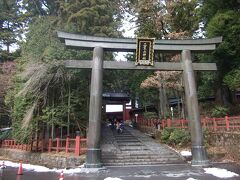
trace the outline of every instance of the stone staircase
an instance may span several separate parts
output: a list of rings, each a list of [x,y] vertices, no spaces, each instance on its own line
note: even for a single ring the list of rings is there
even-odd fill
[[[104,166],[116,166],[139,165],[149,165],[166,164],[185,163],[182,157],[174,151],[165,145],[157,143],[155,143],[153,139],[149,137],[137,130],[133,129],[129,127],[125,127],[125,128],[122,134],[118,134],[115,130],[112,130],[108,127],[104,126],[102,129],[102,141],[101,145],[102,155],[102,162]]]

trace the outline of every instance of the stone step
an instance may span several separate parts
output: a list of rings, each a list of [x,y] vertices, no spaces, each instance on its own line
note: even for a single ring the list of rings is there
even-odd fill
[[[153,158],[133,158],[129,159],[128,157],[128,159],[122,158],[102,158],[102,161],[105,162],[153,162],[166,161],[170,160],[168,161],[177,160],[182,160],[178,157],[160,157],[156,158],[157,157]]]
[[[118,137],[115,136],[115,139],[137,139],[134,137],[130,136]]]
[[[166,164],[182,164],[185,162],[181,161],[164,161],[160,162],[137,162],[121,163],[103,163],[104,166],[122,166],[137,165],[151,165]]]
[[[117,142],[141,142],[139,140],[135,139],[116,139]]]
[[[161,157],[163,158],[148,159],[103,159],[101,160],[105,163],[122,163],[137,162],[158,162],[173,161],[181,160],[178,158],[165,158]]]
[[[181,158],[175,155],[168,155],[162,156],[150,155],[144,154],[146,155],[125,155],[125,156],[121,154],[119,155],[104,155],[103,154],[102,159],[150,159],[165,158],[179,158],[177,159]]]
[[[116,144],[118,144],[118,146],[145,146],[143,144],[139,142],[138,144],[137,142],[131,143],[121,142]]]
[[[139,151],[150,150],[148,148],[144,146],[143,147],[139,146],[141,147],[137,146],[132,146],[134,147],[130,146],[121,146],[118,148],[122,151]]]
[[[124,134],[114,134],[115,137],[135,137],[133,135],[129,133],[124,133],[126,134],[122,133]]]

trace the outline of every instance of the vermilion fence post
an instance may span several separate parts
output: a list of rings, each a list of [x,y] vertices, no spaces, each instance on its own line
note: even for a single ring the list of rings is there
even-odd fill
[[[171,120],[169,119],[167,119],[167,126],[170,127],[171,127]]]
[[[66,139],[66,153],[68,153],[69,144],[69,140],[70,140],[68,136]]]
[[[161,122],[162,126],[162,129],[166,128],[165,127],[165,120],[162,120],[162,124]]]
[[[50,154],[52,147],[52,139],[49,139],[48,146],[48,151]]]
[[[56,151],[58,154],[59,151],[60,139],[58,138],[56,138],[57,144]]]
[[[217,132],[217,125],[216,120],[217,119],[213,118],[213,124],[214,128],[213,126],[215,132],[216,130]]]
[[[80,135],[78,134],[76,135],[75,144],[75,155],[78,156],[80,155]]]
[[[226,128],[228,132],[230,128],[229,120],[229,117],[227,116],[225,116]]]
[[[203,127],[206,128],[206,118],[203,118]]]
[[[80,136],[79,137],[79,156],[81,153],[81,140],[82,140]]]

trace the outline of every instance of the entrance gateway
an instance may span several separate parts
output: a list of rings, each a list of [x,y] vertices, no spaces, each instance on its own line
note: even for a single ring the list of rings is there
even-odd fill
[[[192,165],[199,166],[204,166],[209,164],[205,147],[204,148],[202,129],[200,119],[200,115],[198,107],[198,103],[194,73],[194,70],[209,71],[217,70],[216,63],[192,63],[191,56],[191,52],[197,53],[200,52],[207,52],[215,50],[217,44],[222,42],[222,37],[207,39],[185,40],[156,40],[155,42],[154,51],[167,52],[177,52],[181,53],[182,62],[177,63],[165,62],[155,62],[153,66],[136,66],[134,62],[103,61],[103,54],[104,50],[108,51],[127,52],[134,52],[136,49],[136,39],[111,38],[88,36],[62,32],[58,32],[58,37],[64,40],[66,46],[77,48],[88,49],[93,50],[93,60],[69,60],[65,61],[65,66],[68,68],[87,68],[92,69],[91,78],[90,104],[89,107],[89,128],[87,138],[87,154],[85,167],[92,168],[101,167],[100,133],[101,129],[102,90],[102,79],[103,69],[112,69],[145,70],[183,71],[184,85],[186,99],[188,119],[190,123],[190,127],[192,150]]]

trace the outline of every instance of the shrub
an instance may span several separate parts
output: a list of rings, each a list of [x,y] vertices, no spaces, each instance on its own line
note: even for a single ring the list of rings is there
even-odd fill
[[[168,144],[171,133],[173,132],[175,128],[171,128],[173,127],[169,128],[166,128],[162,131],[161,136],[161,141],[164,143]]]
[[[0,135],[0,140],[11,139],[12,135],[12,132],[10,131],[3,131],[5,132],[1,132]]]
[[[145,119],[158,118],[158,115],[154,112],[144,112],[144,117]]]
[[[162,142],[167,144],[177,146],[175,145],[181,146],[185,146],[189,144],[191,139],[191,137],[189,131],[183,129],[169,128],[165,128],[162,133],[161,136],[161,138]]]
[[[214,117],[223,117],[227,115],[229,111],[229,109],[225,107],[219,106],[215,106],[211,111],[211,116]]]

